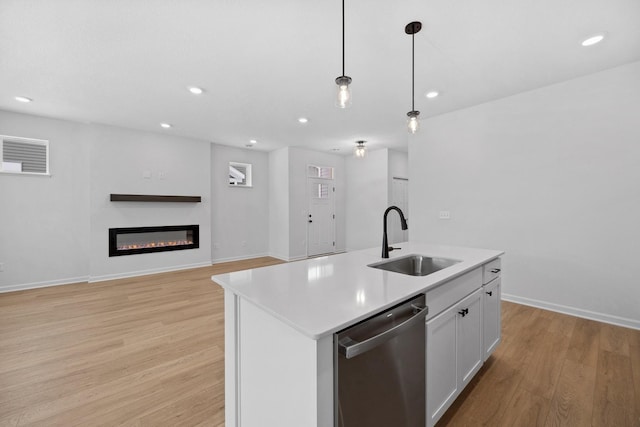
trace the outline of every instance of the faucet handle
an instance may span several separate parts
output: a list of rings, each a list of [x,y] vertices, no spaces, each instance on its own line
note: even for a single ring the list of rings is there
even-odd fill
[[[403,249],[399,247],[395,247],[389,246],[388,249],[389,253],[390,252],[394,250],[399,250]]]

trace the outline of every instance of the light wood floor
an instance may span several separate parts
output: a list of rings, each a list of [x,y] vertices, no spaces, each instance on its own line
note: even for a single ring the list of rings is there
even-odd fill
[[[221,289],[210,282],[210,275],[279,263],[270,257],[184,271],[88,284],[84,283],[11,293],[0,294],[0,426],[224,426],[224,375],[223,298]],[[463,394],[437,426],[640,426],[640,332],[505,302],[503,306],[503,342]]]

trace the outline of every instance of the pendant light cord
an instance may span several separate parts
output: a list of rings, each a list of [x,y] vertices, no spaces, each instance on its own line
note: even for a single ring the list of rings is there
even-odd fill
[[[342,76],[346,75],[345,74],[345,11],[344,0],[342,0]]]
[[[414,62],[415,58],[414,45],[414,40],[415,34],[416,33],[412,34],[412,111],[415,111],[415,90],[414,86],[415,76],[415,67]]]

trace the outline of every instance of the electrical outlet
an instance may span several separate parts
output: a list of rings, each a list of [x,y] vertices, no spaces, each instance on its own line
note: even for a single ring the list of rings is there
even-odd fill
[[[440,211],[439,214],[439,219],[447,220],[451,218],[450,213],[450,211]]]
[[[4,263],[2,263],[4,262],[0,263],[0,272],[3,272],[4,270]]]
[[[246,243],[247,244],[246,240],[242,240],[244,241],[241,241],[241,245],[242,247],[246,247]]]
[[[143,178],[146,179],[150,179],[152,178],[152,174],[151,171],[147,170],[146,170],[144,171],[143,172]]]
[[[158,177],[161,181],[162,180],[166,179],[167,173],[165,171],[162,171],[158,172]]]

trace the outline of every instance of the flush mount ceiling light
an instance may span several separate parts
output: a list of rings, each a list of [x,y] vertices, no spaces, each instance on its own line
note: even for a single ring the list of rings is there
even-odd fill
[[[203,89],[199,87],[191,86],[192,87],[188,87],[189,92],[196,95],[200,95],[204,93],[204,91]]]
[[[305,124],[309,122],[308,118],[303,117],[299,117],[301,118],[298,118],[298,122],[302,124]]]
[[[586,39],[582,41],[581,45],[585,47],[591,46],[601,42],[605,37],[605,33],[600,33],[593,35]]]
[[[256,144],[257,142],[257,140],[253,139],[252,138],[249,142],[252,144]]]
[[[414,83],[415,79],[415,66],[414,62],[415,56],[415,47],[414,38],[415,34],[421,30],[421,22],[415,21],[406,25],[405,29],[405,33],[411,35],[412,39],[412,110],[407,113],[408,119],[408,129],[412,134],[416,133],[419,127],[418,117],[420,113],[419,111],[415,110],[415,87]]]
[[[356,146],[354,149],[354,156],[357,158],[364,158],[366,155],[366,149],[365,145],[366,141],[362,140],[358,141],[356,141]]]
[[[336,101],[336,105],[340,108],[348,108],[351,104],[351,95],[349,86],[352,81],[351,77],[345,75],[345,13],[344,0],[342,0],[342,75],[336,78],[335,81],[338,87],[338,93]]]
[[[14,99],[17,101],[25,103],[29,103],[33,101],[33,99],[27,97],[21,96],[16,96]]]
[[[425,94],[426,98],[431,99],[435,98],[439,96],[439,92],[435,91],[430,91]]]
[[[163,128],[167,129],[172,128],[172,125],[168,123],[162,123],[159,125]]]

